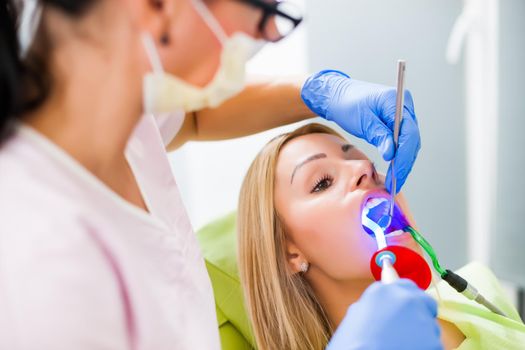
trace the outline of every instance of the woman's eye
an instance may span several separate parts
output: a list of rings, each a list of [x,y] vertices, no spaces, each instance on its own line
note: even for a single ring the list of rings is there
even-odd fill
[[[333,178],[329,176],[324,176],[324,177],[318,180],[312,190],[311,193],[321,192],[329,188],[333,183]]]

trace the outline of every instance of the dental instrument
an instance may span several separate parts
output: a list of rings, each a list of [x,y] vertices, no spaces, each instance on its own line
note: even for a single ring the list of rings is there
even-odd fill
[[[368,229],[368,233],[374,235],[379,250],[371,257],[370,268],[375,279],[390,283],[398,278],[407,278],[412,280],[423,290],[430,286],[431,276],[430,268],[424,259],[417,253],[405,247],[396,245],[388,247],[385,235],[395,237],[400,231],[409,233],[414,241],[422,248],[429,257],[435,270],[441,278],[459,293],[472,300],[484,306],[491,311],[499,315],[507,317],[503,311],[483,296],[476,287],[460,276],[449,269],[442,269],[434,250],[430,244],[417,230],[410,226],[397,207],[392,218],[391,232],[382,229],[375,219],[381,220],[388,205],[387,198],[373,198],[368,200],[363,209],[361,219],[364,229]],[[399,230],[400,226],[404,229]]]
[[[432,275],[430,268],[426,262],[419,254],[408,248],[397,245],[388,245],[385,236],[386,232],[374,220],[378,215],[384,211],[383,207],[388,205],[388,200],[385,198],[370,198],[363,207],[361,220],[363,226],[370,234],[374,236],[378,248],[370,260],[370,269],[375,279],[387,284],[391,283],[401,278],[406,278],[411,280],[422,290],[426,289],[430,284]],[[402,233],[398,229],[396,232],[387,232],[393,237]],[[399,222],[396,217],[395,223]]]
[[[370,269],[375,279],[387,284],[395,281],[401,278],[406,278],[412,280],[420,289],[424,290],[430,285],[431,279],[431,273],[430,268],[426,262],[420,255],[408,248],[397,245],[387,245],[384,231],[372,218],[377,215],[377,209],[381,210],[382,205],[387,205],[387,198],[371,198],[365,205],[363,209],[361,218],[362,224],[375,238],[378,249],[371,258],[370,263]],[[400,231],[398,231],[388,233],[394,235]]]
[[[404,80],[406,68],[406,60],[398,60],[397,71],[397,81],[396,104],[396,109],[394,123],[394,130],[393,134],[394,142],[394,148],[395,152],[390,164],[392,182],[390,204],[388,215],[385,214],[377,223],[385,230],[390,226],[394,212],[394,204],[397,191],[397,181],[395,173],[395,164],[394,160],[397,152],[401,122],[403,117],[404,95]]]
[[[385,236],[382,228],[368,217],[369,209],[366,205],[362,213],[362,221],[363,225],[367,227],[374,232],[374,236],[378,247],[378,251],[382,252],[378,255],[373,259],[377,265],[381,268],[381,281],[386,284],[392,283],[399,279],[399,276],[395,269],[392,265],[395,263],[396,257],[394,253],[390,251],[385,249],[387,246]]]

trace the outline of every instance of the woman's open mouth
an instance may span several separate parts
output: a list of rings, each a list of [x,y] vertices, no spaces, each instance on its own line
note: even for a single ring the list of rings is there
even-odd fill
[[[377,223],[383,215],[388,215],[390,202],[387,198],[379,197],[373,197],[367,199],[364,205],[363,211],[364,210],[368,211],[367,216],[369,218],[373,221]],[[404,234],[404,229],[409,225],[404,215],[398,206],[394,203],[394,214],[390,225],[385,231],[385,236],[392,237]],[[374,236],[374,232],[367,227],[363,225],[363,227],[370,236]]]

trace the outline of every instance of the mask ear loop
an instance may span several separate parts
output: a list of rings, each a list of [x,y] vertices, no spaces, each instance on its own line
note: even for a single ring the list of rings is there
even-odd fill
[[[164,70],[157,50],[152,36],[150,33],[145,32],[141,34],[141,39],[147,56],[153,71],[153,75],[161,77],[164,75]],[[144,95],[144,106],[146,113],[151,114],[151,113],[146,112],[151,109],[149,108],[150,102],[146,99],[146,95]]]
[[[193,4],[196,10],[204,21],[220,42],[222,45],[228,38],[224,30],[216,18],[211,12],[205,4],[200,0],[192,0],[192,4]]]
[[[163,75],[164,71],[161,60],[151,34],[147,33],[142,33],[141,38],[147,55],[151,65],[154,73]]]

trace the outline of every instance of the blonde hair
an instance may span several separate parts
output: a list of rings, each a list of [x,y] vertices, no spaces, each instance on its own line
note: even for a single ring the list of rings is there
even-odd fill
[[[249,314],[259,350],[286,350],[325,349],[333,330],[323,309],[317,300],[311,287],[300,273],[295,273],[289,268],[286,251],[286,238],[282,222],[274,206],[274,192],[276,164],[281,149],[290,141],[300,136],[315,133],[322,133],[342,137],[331,129],[321,124],[308,124],[288,133],[279,136],[270,141],[260,152],[253,161],[244,179],[240,194],[238,216],[238,232],[239,268]]]

